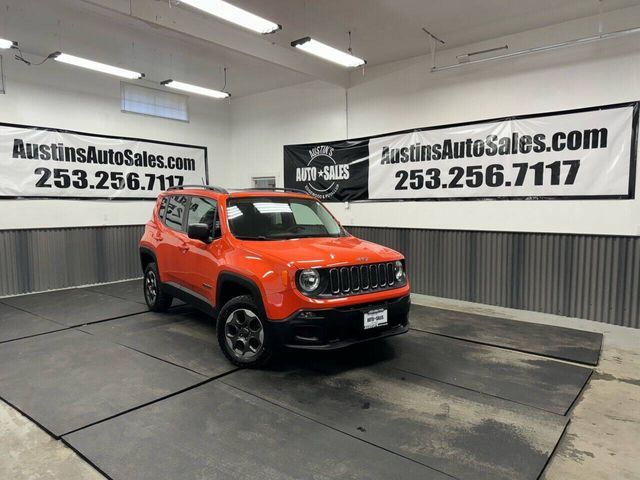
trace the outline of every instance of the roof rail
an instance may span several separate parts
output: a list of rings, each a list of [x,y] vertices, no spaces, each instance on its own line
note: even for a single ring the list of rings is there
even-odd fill
[[[252,188],[248,188],[230,189],[233,191],[278,191],[295,193],[299,193],[309,195],[306,191],[299,189],[290,188],[274,187],[267,187],[259,188],[256,187]]]
[[[168,187],[167,191],[187,189],[189,188],[200,189],[208,190],[223,194],[228,194],[229,192],[225,189],[221,187],[211,185],[207,185],[187,184],[188,185],[183,185]]]

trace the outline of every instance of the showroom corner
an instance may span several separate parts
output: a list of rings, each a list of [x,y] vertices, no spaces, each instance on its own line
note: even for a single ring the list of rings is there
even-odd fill
[[[392,480],[640,480],[640,181],[640,0],[45,0],[0,0],[0,253],[0,480]]]
[[[638,57],[634,35],[600,42],[432,73],[429,43],[425,40],[425,55],[351,71],[346,87],[319,80],[296,78],[297,84],[220,101],[193,96],[188,99],[189,123],[121,112],[121,85],[118,80],[89,72],[71,71],[55,63],[29,67],[4,55],[6,93],[2,98],[1,122],[207,146],[211,183],[241,188],[251,186],[252,177],[274,177],[278,186],[283,185],[282,145],[339,140],[415,128],[635,101],[639,87]],[[604,200],[363,202],[328,203],[329,207],[345,226],[397,247],[412,232],[410,264],[417,275],[416,288],[421,293],[562,314],[637,326],[638,306],[634,297],[640,273],[626,266],[620,255],[640,252],[640,199],[628,200]],[[50,271],[45,282],[9,276],[2,292],[12,294],[129,278],[138,274],[135,265],[97,276],[94,271],[106,271],[95,264],[87,274],[85,262],[77,262],[59,245],[46,245],[45,228],[89,243],[94,235],[109,235],[132,246],[127,259],[135,258],[134,239],[150,215],[151,201],[57,200],[4,200],[8,208],[0,223],[10,259],[44,257],[36,251],[44,247],[68,260],[68,271],[53,262],[39,262],[38,268]],[[601,24],[608,32],[632,27],[640,7],[631,7],[437,52],[436,65],[455,63],[458,54],[507,43],[513,51],[549,41],[560,42],[592,34]],[[123,25],[84,12],[76,20],[106,40],[108,26],[125,35],[142,35]],[[147,58],[130,45],[122,45],[148,73],[180,62],[179,55]],[[488,261],[465,264],[472,248],[487,252]],[[610,284],[624,293],[592,297],[594,289]],[[62,36],[68,50],[79,46],[81,32]],[[16,235],[39,236],[26,253]],[[444,255],[427,247],[439,244],[455,245]],[[447,283],[429,279],[433,271],[447,272]],[[555,293],[570,290],[580,277],[580,289],[569,296]],[[539,286],[532,294],[523,291],[530,281]],[[212,70],[217,82],[223,80],[220,66]],[[481,288],[479,278],[494,279]],[[229,86],[237,81],[229,71]],[[97,44],[83,51],[100,51]],[[50,214],[51,204],[59,214]]]

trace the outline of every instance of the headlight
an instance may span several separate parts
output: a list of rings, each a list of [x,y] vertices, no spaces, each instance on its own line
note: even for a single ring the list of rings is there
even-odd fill
[[[306,269],[301,272],[298,279],[299,287],[305,292],[310,293],[314,291],[319,287],[320,283],[320,275],[318,271],[314,269]]]
[[[401,261],[396,261],[394,265],[394,272],[396,281],[400,282],[404,280],[405,275],[403,265]]]

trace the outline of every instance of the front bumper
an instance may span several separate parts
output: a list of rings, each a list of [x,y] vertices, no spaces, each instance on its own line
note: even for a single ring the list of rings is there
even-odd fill
[[[396,335],[407,332],[409,323],[408,316],[410,308],[410,295],[381,301],[340,308],[313,310],[302,310],[282,321],[269,321],[269,327],[276,341],[281,345],[292,348],[315,350],[331,350],[366,341]],[[388,313],[387,320],[387,325],[364,330],[364,313],[379,308],[386,308]]]

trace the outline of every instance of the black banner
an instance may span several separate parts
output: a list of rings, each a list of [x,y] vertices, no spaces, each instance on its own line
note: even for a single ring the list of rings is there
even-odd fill
[[[310,194],[324,201],[346,201],[368,199],[368,193],[369,143],[367,139],[356,141],[344,141],[315,144],[284,146],[284,185],[288,188],[304,190]]]
[[[632,199],[635,194],[635,173],[637,150],[638,102],[519,116],[415,129],[350,140],[299,145],[284,146],[284,187],[303,190],[324,201],[471,200],[496,199],[546,200],[555,199]]]

